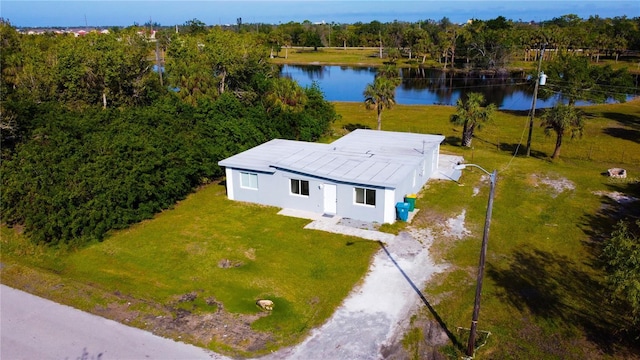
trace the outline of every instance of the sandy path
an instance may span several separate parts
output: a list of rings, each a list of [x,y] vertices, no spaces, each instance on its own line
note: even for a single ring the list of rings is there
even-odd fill
[[[382,359],[381,350],[400,331],[406,326],[411,314],[421,302],[420,294],[417,292],[433,274],[442,271],[444,267],[435,264],[429,255],[428,249],[434,239],[428,231],[410,233],[403,232],[385,245],[375,256],[369,272],[361,285],[353,290],[351,294],[324,325],[312,331],[309,337],[300,344],[262,358],[267,360],[276,359]]]

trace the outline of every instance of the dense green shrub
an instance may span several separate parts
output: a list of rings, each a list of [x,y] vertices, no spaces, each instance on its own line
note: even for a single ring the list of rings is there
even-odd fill
[[[0,99],[1,178],[0,214],[4,223],[24,225],[25,230],[35,241],[50,243],[102,240],[109,230],[122,228],[147,218],[172,205],[202,183],[223,175],[217,161],[277,137],[314,141],[326,132],[337,115],[317,86],[303,89],[293,82],[279,81],[264,60],[265,50],[257,36],[212,29],[205,37],[175,36],[168,52],[175,55],[167,61],[166,71],[167,89],[160,88],[160,78],[147,59],[153,45],[131,28],[111,35],[95,34],[80,38],[61,36],[33,37],[19,34],[8,23],[0,22],[3,74],[0,89],[6,96]],[[299,105],[294,112],[284,106],[272,109],[262,100],[268,98],[287,103],[301,93]],[[274,84],[288,85],[279,89]]]
[[[2,163],[2,189],[1,208],[3,221],[9,224],[22,224],[35,241],[50,243],[101,240],[109,230],[121,228],[150,217],[159,211],[169,207],[203,182],[224,175],[218,161],[276,137],[294,139],[315,140],[327,130],[335,115],[333,107],[322,98],[317,89],[307,89],[313,100],[306,105],[306,111],[299,113],[268,114],[260,103],[251,105],[243,103],[231,94],[223,94],[216,100],[201,101],[196,108],[171,96],[148,107],[112,109],[88,109],[81,112],[48,103],[15,107],[23,134],[22,139]]]

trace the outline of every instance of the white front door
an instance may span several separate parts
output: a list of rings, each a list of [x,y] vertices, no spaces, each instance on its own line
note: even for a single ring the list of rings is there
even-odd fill
[[[324,214],[336,214],[337,206],[337,190],[336,185],[324,184]]]

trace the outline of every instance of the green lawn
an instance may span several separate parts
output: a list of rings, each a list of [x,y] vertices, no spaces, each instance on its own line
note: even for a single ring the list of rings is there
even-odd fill
[[[253,330],[273,333],[273,340],[261,352],[300,341],[310,329],[324,322],[366,272],[372,255],[380,246],[374,242],[354,242],[352,238],[302,228],[309,221],[277,215],[279,209],[235,202],[226,199],[224,185],[212,184],[201,189],[171,210],[165,211],[154,218],[112,235],[104,241],[76,251],[53,250],[30,245],[22,238],[3,228],[2,245],[2,282],[90,311],[97,311],[96,307],[133,299],[142,313],[136,318],[128,319],[132,324],[145,328],[146,314],[166,314],[166,307],[177,306],[177,300],[185,294],[196,293],[198,300],[188,304],[190,312],[203,313],[216,311],[204,299],[212,299],[224,305],[224,309],[233,314],[255,314],[260,312],[254,302],[261,298],[273,299],[276,310],[252,323]],[[203,346],[233,354],[243,354],[243,345],[234,346],[214,341]],[[228,268],[218,266],[226,260]]]
[[[277,54],[274,53],[274,57],[270,62],[278,64],[302,64],[358,66],[380,66],[385,64],[389,60],[386,55],[380,60],[378,48],[370,48],[348,47],[345,49],[341,47],[337,47],[325,48],[321,47],[317,49],[296,47],[287,50],[283,47],[281,51]],[[618,61],[607,59],[602,59],[599,64],[607,64],[611,66],[615,69],[626,68],[633,73],[640,73],[640,63],[636,57],[629,57],[627,58],[622,58]],[[440,69],[445,65],[439,62],[435,59],[428,57],[423,65],[421,57],[415,58],[409,60],[407,56],[397,60],[396,65],[400,67],[412,67],[421,66]],[[537,65],[537,61],[525,61],[521,58],[512,61],[508,66],[509,68],[527,71],[534,71]],[[458,71],[461,65],[457,63]]]
[[[556,359],[637,358],[638,349],[630,345],[617,331],[625,322],[625,312],[610,304],[597,258],[603,238],[609,235],[622,207],[598,192],[622,192],[640,199],[640,100],[624,104],[585,107],[588,117],[583,139],[565,139],[560,160],[552,162],[550,158],[556,137],[546,138],[541,128],[534,127],[532,157],[513,156],[516,146],[526,143],[526,116],[498,111],[495,122],[476,133],[471,150],[458,147],[461,130],[450,125],[447,120],[454,108],[438,106],[398,106],[383,112],[383,130],[437,133],[445,135],[447,140],[441,151],[463,155],[467,162],[478,164],[488,170],[498,169],[497,187],[492,220],[480,316],[479,329],[492,332],[487,344],[478,351],[481,358],[508,359]],[[459,182],[431,182],[421,193],[416,206],[422,210],[414,221],[414,225],[438,228],[444,218],[457,216],[465,210],[465,225],[472,235],[462,240],[439,238],[432,250],[437,261],[450,264],[449,271],[438,276],[425,288],[424,293],[454,338],[446,353],[459,359],[466,344],[466,333],[457,331],[458,327],[469,328],[473,307],[477,266],[488,195],[488,183],[481,180],[482,172],[469,167]],[[345,128],[375,126],[377,116],[359,103],[341,103],[336,106],[342,118],[336,125],[336,136]],[[627,169],[629,178],[614,180],[601,174],[613,166]],[[421,345],[420,328],[415,328],[407,334],[404,345],[415,348]],[[425,308],[421,316],[434,320],[434,315]]]
[[[578,359],[593,358],[636,358],[632,350],[616,333],[625,316],[607,302],[603,275],[596,261],[602,237],[608,235],[619,209],[613,201],[595,193],[620,191],[640,198],[640,100],[625,104],[584,107],[589,115],[583,140],[566,139],[559,161],[549,161],[555,139],[545,137],[537,125],[533,137],[532,157],[512,156],[517,146],[526,142],[527,115],[499,111],[494,122],[475,134],[472,150],[458,147],[461,131],[447,122],[454,108],[443,106],[397,106],[383,113],[383,130],[442,134],[447,138],[441,152],[463,155],[468,162],[499,170],[479,328],[493,333],[480,352],[482,358]],[[263,296],[276,300],[275,312],[252,323],[253,330],[274,333],[273,339],[256,353],[299,341],[312,328],[324,322],[364,274],[378,244],[302,229],[306,221],[276,215],[277,209],[228,201],[221,185],[212,183],[153,219],[111,235],[104,241],[79,250],[36,247],[9,229],[2,227],[2,282],[93,312],[113,304],[134,302],[140,314],[130,322],[144,328],[144,314],[172,314],[177,298],[192,292],[199,298],[188,306],[194,314],[215,311],[204,299],[213,298],[235,315],[258,313],[253,301]],[[438,238],[432,250],[436,261],[450,264],[448,271],[435,277],[423,291],[438,316],[454,338],[444,351],[458,358],[465,335],[455,329],[470,326],[481,232],[485,214],[488,187],[477,169],[466,170],[460,182],[430,182],[418,199],[417,207],[421,209],[413,225],[437,227],[447,218],[466,212],[465,225],[472,235],[462,240]],[[357,127],[375,127],[376,113],[365,109],[362,103],[335,103],[341,117],[327,141]],[[231,354],[246,354],[245,348],[218,340],[202,345]],[[624,180],[612,180],[600,174],[613,166],[626,168],[630,176]],[[411,331],[403,343],[410,348],[420,342],[419,331]],[[421,316],[433,319],[435,315],[426,308]],[[567,185],[559,192],[549,183]],[[233,267],[219,268],[224,260]]]
[[[380,66],[385,64],[389,59],[385,57],[379,58],[379,48],[365,48],[349,47],[345,49],[339,47],[335,48],[319,48],[315,50],[312,48],[297,48],[292,48],[287,51],[284,48],[270,61],[278,64],[307,64],[338,65],[361,66]],[[402,59],[395,64],[401,66],[417,66],[422,60],[414,60]],[[436,62],[428,59],[423,66],[442,67]]]

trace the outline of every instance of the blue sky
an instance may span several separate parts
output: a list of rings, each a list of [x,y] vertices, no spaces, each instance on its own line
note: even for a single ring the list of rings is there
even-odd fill
[[[503,16],[510,20],[536,21],[547,20],[567,14],[575,14],[585,19],[593,15],[610,18],[617,16],[640,17],[640,0],[607,1],[591,0],[574,1],[570,0],[540,1],[532,0],[496,0],[492,1],[470,0],[424,0],[402,1],[380,0],[298,0],[282,1],[260,0],[238,0],[234,1],[214,0],[185,1],[169,0],[78,0],[74,1],[46,0],[1,0],[0,5],[0,16],[11,21],[14,26],[23,27],[46,26],[84,26],[86,21],[87,26],[129,26],[135,23],[142,24],[151,20],[162,25],[182,24],[190,19],[197,19],[209,25],[224,24],[235,24],[237,18],[241,17],[244,23],[285,23],[291,21],[300,22],[307,20],[314,22],[341,23],[368,22],[375,20],[386,22],[396,20],[413,22],[428,19],[439,20],[446,16],[453,22],[460,23],[472,18],[487,19]]]

